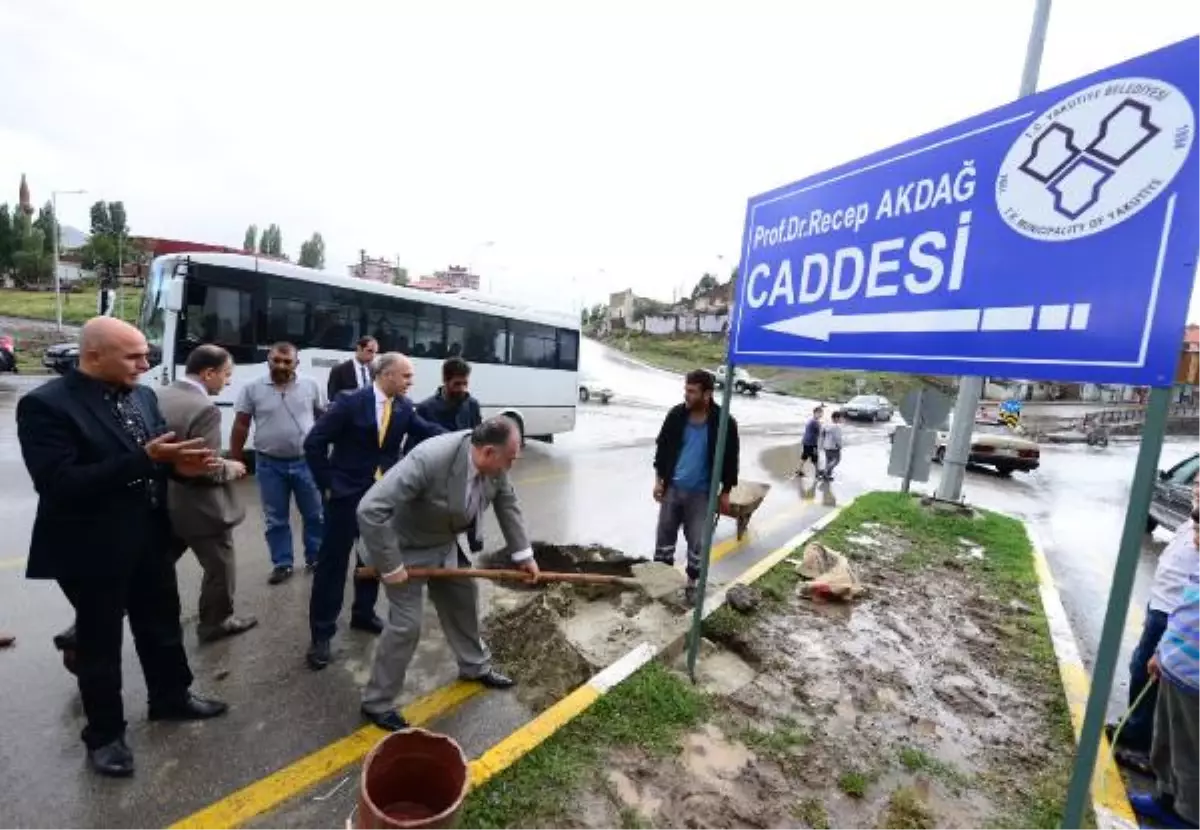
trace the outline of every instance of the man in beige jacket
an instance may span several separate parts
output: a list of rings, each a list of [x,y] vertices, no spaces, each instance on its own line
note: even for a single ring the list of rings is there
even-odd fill
[[[172,479],[168,487],[168,508],[179,556],[189,547],[194,551],[203,571],[199,605],[198,637],[204,643],[245,632],[257,624],[255,617],[233,615],[235,569],[232,530],[246,515],[234,489],[234,482],[247,474],[242,462],[224,459],[219,467],[208,475],[187,480]],[[169,429],[181,439],[203,438],[206,446],[219,455],[221,448],[221,411],[209,400],[228,385],[234,367],[230,355],[218,346],[206,344],[196,347],[187,358],[185,377],[158,391],[159,406]]]

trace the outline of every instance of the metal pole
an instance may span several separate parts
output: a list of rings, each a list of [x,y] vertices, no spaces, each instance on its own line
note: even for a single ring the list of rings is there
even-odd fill
[[[712,538],[715,527],[713,519],[716,515],[722,479],[724,454],[727,440],[735,365],[727,358],[726,371],[718,429],[718,435],[712,467],[706,518],[702,533],[700,570],[695,598],[692,626],[688,641],[687,668],[691,681],[696,682],[695,667],[700,644],[704,605],[710,561]]]
[[[916,455],[918,434],[921,424],[921,411],[925,390],[923,384],[918,388],[907,456],[904,475],[901,485],[901,493],[910,493],[912,472]]]
[[[1101,731],[1104,721],[1136,574],[1157,467],[1170,406],[1170,388],[1153,388],[1150,393],[1142,436],[1108,602],[1075,762],[1069,787],[1061,826],[1067,828],[1081,827],[1095,765]]]
[[[965,376],[959,380],[959,390],[954,410],[952,430],[947,445],[942,475],[937,492],[938,499],[948,501],[957,501],[961,500],[963,480],[968,459],[975,415],[983,390],[983,377]],[[1050,12],[1051,0],[1037,0],[1032,27],[1029,38],[1018,98],[1026,97],[1036,92],[1038,77]]]
[[[60,283],[58,217],[57,206],[57,191],[52,191],[52,218],[51,226],[53,254],[54,279],[56,300],[56,326],[58,333],[62,332],[62,300]]]

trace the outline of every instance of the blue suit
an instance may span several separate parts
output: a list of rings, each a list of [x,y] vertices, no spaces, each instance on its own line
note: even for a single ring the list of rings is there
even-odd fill
[[[306,459],[319,488],[325,495],[325,530],[314,576],[310,604],[310,625],[314,642],[331,639],[336,630],[336,622],[343,603],[344,587],[351,551],[358,534],[356,511],[360,499],[374,483],[376,471],[386,472],[399,460],[407,438],[408,450],[425,439],[446,431],[417,414],[411,401],[404,397],[394,398],[390,421],[381,446],[377,423],[374,385],[342,394],[310,430],[304,445]],[[379,584],[373,580],[356,580],[354,601],[351,614],[352,621],[365,623],[375,619],[374,609]]]

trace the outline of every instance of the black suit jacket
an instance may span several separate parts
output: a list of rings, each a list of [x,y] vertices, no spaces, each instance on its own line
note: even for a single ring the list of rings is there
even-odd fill
[[[375,391],[373,386],[342,395],[318,420],[305,439],[304,447],[307,463],[320,489],[329,492],[331,498],[360,498],[375,482],[374,473],[378,469],[386,473],[399,459],[404,439],[408,438],[408,450],[425,439],[444,432],[440,426],[427,421],[416,413],[411,401],[404,397],[395,397],[387,431],[380,447],[376,414]]]
[[[355,391],[359,389],[359,374],[361,365],[354,357],[336,366],[330,371],[327,388],[327,398],[330,403],[336,400],[339,394],[346,391]]]
[[[168,467],[153,463],[143,449],[123,431],[112,413],[102,385],[75,371],[50,381],[24,395],[17,404],[17,426],[22,455],[39,497],[26,574],[31,579],[113,579],[128,571],[148,546],[161,546],[166,557],[169,529],[166,482]],[[131,393],[152,437],[167,431],[154,392],[147,387],[136,387]],[[153,507],[147,495],[146,481],[156,481],[158,505]]]

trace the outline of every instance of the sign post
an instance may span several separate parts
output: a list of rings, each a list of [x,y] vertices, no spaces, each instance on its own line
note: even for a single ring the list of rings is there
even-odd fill
[[[1136,385],[1153,389],[1064,819],[1066,826],[1078,826],[1084,809],[1128,604],[1157,459],[1200,249],[1200,167],[1196,137],[1200,92],[1200,38],[1196,36],[748,200],[740,270],[727,364],[739,363]],[[1032,92],[1049,3],[1039,2],[1022,91]],[[954,426],[968,442],[977,404],[971,382],[961,388]],[[957,500],[961,490],[954,465],[947,465],[939,495]]]
[[[912,434],[910,438],[901,489],[901,493],[909,493],[913,472],[913,465],[916,458],[918,442],[918,436],[922,427],[923,418],[922,407],[925,391],[923,384],[916,389],[916,398],[912,423]]]

